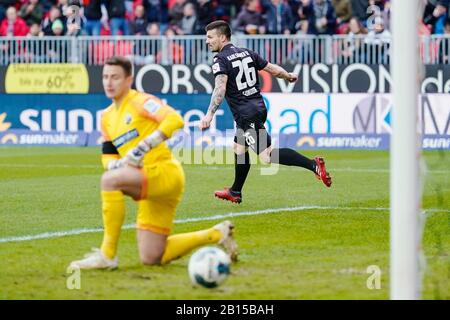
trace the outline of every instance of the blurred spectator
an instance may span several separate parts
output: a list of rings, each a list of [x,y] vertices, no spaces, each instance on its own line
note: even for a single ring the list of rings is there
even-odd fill
[[[291,61],[294,63],[308,64],[313,63],[314,59],[314,53],[312,48],[314,48],[314,40],[310,37],[302,37],[294,42]],[[304,10],[306,7],[306,13],[308,13],[308,7],[310,3],[310,0],[302,0],[297,7],[297,22],[295,23],[294,30],[295,34],[302,36],[308,35],[309,26],[308,17]]]
[[[6,18],[1,22],[0,29],[0,36],[23,36],[27,35],[28,31],[28,26],[22,18],[17,15],[17,11],[15,7],[9,7],[6,12]]]
[[[132,19],[134,14],[133,5],[134,1],[132,0],[125,0],[124,4],[125,6],[126,13],[126,17],[129,21],[130,20]]]
[[[161,35],[159,25],[158,23],[152,23],[148,24],[146,31],[148,36],[159,36]]]
[[[350,0],[351,4],[352,14],[355,18],[356,17],[364,24],[368,16],[367,11],[367,9],[369,5],[369,0]]]
[[[369,31],[365,39],[366,50],[367,54],[368,62],[372,64],[385,64],[389,63],[389,56],[390,38],[391,34],[385,27],[383,19],[380,17],[375,17],[374,23],[373,30]],[[373,61],[373,57],[375,57],[375,61]]]
[[[364,27],[361,21],[356,17],[352,17],[349,22],[349,26],[348,35],[351,36],[365,35],[367,34],[367,30]]]
[[[169,23],[172,27],[173,26],[179,25],[180,22],[183,17],[183,9],[186,2],[186,0],[176,0],[175,4],[170,8],[169,13]]]
[[[312,0],[310,1],[304,1],[305,5],[308,2],[310,4],[304,7],[305,12],[308,17],[308,33],[317,35],[326,34],[330,35],[334,33],[336,20],[334,8],[329,0]]]
[[[86,35],[100,36],[101,32],[102,24],[101,20],[102,16],[102,9],[101,11],[102,0],[83,0],[84,12],[84,16],[86,19],[83,30]]]
[[[52,41],[48,42],[44,49],[45,55],[50,62],[57,63],[67,62],[68,55],[68,43],[64,39],[60,41]],[[64,36],[64,26],[61,20],[57,18],[52,24],[52,28],[53,36]]]
[[[45,61],[45,51],[42,47],[38,48],[33,41],[23,41],[23,50],[21,56],[24,62],[33,62],[37,63]],[[43,36],[40,24],[38,23],[33,23],[30,27],[27,36],[30,40],[34,40],[36,38]]]
[[[124,0],[110,0],[106,2],[105,7],[106,7],[110,24],[111,31],[111,35],[116,36],[114,35],[119,35],[119,31],[124,35],[129,35],[128,23],[126,20],[126,10]]]
[[[47,18],[45,18],[43,23],[42,24],[43,28],[42,29],[44,35],[53,35],[52,26],[53,22],[57,20],[62,18],[62,15],[60,10],[57,6],[53,6],[50,10]]]
[[[294,33],[298,34],[302,34],[304,35],[308,33],[308,17],[305,15],[303,3],[309,4],[309,0],[303,0],[301,4],[298,6],[297,11],[297,18],[296,16],[297,21],[294,26]]]
[[[196,7],[198,22],[198,29],[203,35],[206,25],[213,21],[213,17],[212,13],[213,11],[212,2],[209,0],[198,0],[197,3],[197,9]]]
[[[157,62],[155,60],[161,46],[161,39],[145,39],[147,40],[142,42],[137,40],[134,44],[133,51],[134,55],[132,58],[133,62],[137,65],[143,65]],[[153,37],[160,36],[160,29],[158,23],[153,22],[147,25],[146,34]]]
[[[184,48],[180,45],[173,41],[170,41],[168,45],[164,45],[162,46],[166,49],[164,51],[162,50],[158,51],[156,58],[156,63],[160,63],[165,62],[164,60],[172,62],[176,64],[181,64],[183,60],[183,54]],[[171,27],[167,28],[164,34],[169,39],[176,35],[175,31],[171,28],[169,28]]]
[[[135,9],[134,14],[134,18],[129,24],[129,28],[130,34],[135,35],[145,35],[148,23],[146,18],[145,11],[144,7],[142,5],[138,5]]]
[[[80,4],[79,0],[70,0],[68,6],[63,13],[66,19],[66,30],[65,35],[72,36],[76,36],[81,35],[81,32],[84,26],[84,22],[81,18],[80,11],[81,4]]]
[[[0,0],[0,21],[2,21],[6,16],[6,11],[10,6],[14,6],[16,4],[16,0]]]
[[[349,27],[348,34],[346,38],[343,43],[342,54],[344,63],[358,62],[362,62],[365,58],[363,55],[364,44],[364,40],[363,36],[367,34],[367,31],[364,27],[360,20],[356,17],[352,17],[349,22]]]
[[[178,35],[189,35],[196,34],[197,32],[197,18],[194,5],[191,3],[185,3],[184,7],[183,8],[183,17],[177,26],[174,26],[174,29]]]
[[[265,29],[265,22],[262,14],[258,11],[259,7],[259,0],[246,0],[241,10],[236,19],[232,21],[232,30],[238,33],[251,34],[264,34],[266,30]]]
[[[339,34],[343,34],[347,33],[348,29],[348,23],[352,16],[352,10],[350,0],[333,0],[332,3],[335,10],[336,16],[336,33]]]
[[[290,7],[281,0],[262,0],[262,5],[265,16],[266,22],[266,32],[269,34],[290,34],[293,27],[293,15]]]
[[[390,33],[385,27],[384,20],[380,17],[376,17],[374,20],[373,30],[369,30],[368,35],[366,39],[366,43],[378,43],[386,41],[390,37]]]
[[[386,0],[384,4],[383,10],[381,15],[383,19],[385,24],[385,29],[390,30],[391,11],[391,4],[389,0]]]
[[[38,23],[34,23],[30,25],[29,32],[28,31],[27,37],[31,38],[36,37],[42,36],[43,35],[40,24]]]
[[[437,34],[442,34],[444,31],[444,23],[445,19],[448,14],[450,4],[450,0],[428,0],[425,7],[423,16],[423,20],[426,25],[431,25],[432,33]]]
[[[168,17],[168,0],[143,0],[142,3],[144,7],[147,16],[147,20],[149,23],[158,22],[161,26],[161,30],[165,30],[167,27],[169,18]]]
[[[63,36],[64,34],[64,26],[61,20],[59,18],[52,23],[52,28],[53,36]]]
[[[448,37],[441,39],[439,46],[439,52],[438,54],[439,64],[450,64],[450,18],[445,19],[444,28],[444,34]]]
[[[379,8],[380,12],[384,10],[384,5],[385,7],[386,0],[369,0],[369,2],[368,6],[377,6]]]
[[[56,5],[57,0],[40,0],[39,2],[41,3],[44,9],[44,12],[48,12],[51,8],[52,6]]]
[[[39,3],[39,0],[30,0],[27,4],[23,5],[20,10],[19,15],[24,19],[28,26],[32,25],[34,23],[41,23],[44,14],[44,10],[43,6]]]
[[[68,6],[69,6],[68,1],[69,0],[58,0],[57,3],[58,8],[59,8],[61,13],[64,14]],[[63,21],[62,21],[63,23],[65,22]]]
[[[214,0],[215,9],[213,13],[214,20],[218,20],[219,19],[224,20],[228,22],[231,20],[231,17],[235,17],[238,14],[240,6],[240,0]]]

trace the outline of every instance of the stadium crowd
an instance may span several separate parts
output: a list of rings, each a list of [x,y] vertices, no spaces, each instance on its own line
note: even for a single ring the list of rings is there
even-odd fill
[[[391,0],[201,0],[195,1],[181,0],[0,0],[0,63],[7,64],[13,61],[56,62],[67,62],[72,53],[69,39],[56,42],[48,41],[53,36],[71,36],[86,35],[93,36],[124,35],[151,36],[196,35],[205,34],[204,27],[212,21],[220,19],[230,22],[234,34],[257,35],[293,34],[300,35],[343,35],[332,45],[336,61],[343,64],[355,62],[374,64],[389,64],[390,38],[390,20]],[[193,42],[171,42],[167,45],[160,41],[147,41],[142,37],[142,41],[101,41],[91,43],[82,53],[92,64],[101,64],[108,57],[115,53],[130,56],[136,64],[161,63],[169,51],[173,63],[183,63],[185,57],[192,55]],[[442,34],[450,35],[450,0],[423,0],[424,12],[418,28],[419,35]],[[286,42],[286,57],[290,60],[303,63],[321,61],[325,48],[318,46],[313,38]],[[434,62],[450,64],[450,38],[421,48],[421,55],[427,54]],[[276,55],[280,60],[282,48],[276,43],[265,44],[266,52],[281,53]],[[13,43],[1,37],[27,36],[29,40]],[[46,46],[34,46],[32,41],[46,36]]]
[[[97,35],[151,35],[170,34],[181,35],[204,34],[204,27],[213,20],[222,19],[230,22],[236,34],[310,34],[317,35],[383,33],[389,33],[390,13],[390,0],[202,0],[195,1],[179,0],[7,0],[0,0],[0,36],[22,36]],[[419,34],[444,34],[450,8],[450,0],[423,0],[425,8]],[[80,7],[78,12],[73,6]]]

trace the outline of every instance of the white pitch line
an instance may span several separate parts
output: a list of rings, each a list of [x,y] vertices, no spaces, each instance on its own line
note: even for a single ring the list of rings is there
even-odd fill
[[[101,169],[101,165],[81,165],[59,164],[45,164],[41,165],[35,164],[0,164],[0,167],[17,168],[94,168]],[[378,173],[388,173],[391,171],[388,169],[383,169],[361,168],[354,168],[347,167],[343,168],[330,168],[329,171],[332,172],[345,172]],[[234,168],[225,165],[219,166],[210,166],[206,165],[201,167],[194,167],[203,170],[234,170]],[[427,170],[428,173],[442,174],[449,173],[450,170]],[[299,168],[285,168],[285,170],[296,170]],[[191,164],[185,164],[186,168]],[[193,165],[198,165],[197,163]]]
[[[193,222],[216,220],[235,217],[251,216],[274,213],[311,210],[343,210],[348,211],[352,210],[371,211],[389,211],[389,208],[373,207],[374,208],[366,207],[342,207],[320,206],[298,206],[296,207],[275,208],[252,211],[236,212],[215,215],[207,217],[190,218],[175,220],[174,223],[179,224]],[[44,239],[57,238],[67,236],[89,233],[103,232],[103,228],[83,228],[81,229],[76,229],[64,231],[49,232],[33,235],[16,236],[10,237],[0,238],[0,243],[18,242]],[[450,210],[442,209],[426,209],[425,213],[442,212],[450,213]],[[123,230],[135,228],[135,224],[127,224],[122,227]]]

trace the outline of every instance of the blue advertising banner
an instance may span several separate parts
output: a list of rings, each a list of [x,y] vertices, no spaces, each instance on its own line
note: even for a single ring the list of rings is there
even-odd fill
[[[274,134],[272,137],[273,145],[282,148],[305,149],[336,149],[385,150],[389,149],[390,137],[388,134],[373,135],[359,134],[313,134],[309,135],[297,134]],[[0,133],[0,145],[14,145],[29,146],[33,145],[46,146],[87,146],[100,147],[102,142],[101,132],[95,131],[87,133],[81,131],[75,132],[51,132],[10,129]],[[172,138],[167,141],[169,147],[173,149],[188,148],[231,148],[233,144],[234,133],[231,129],[224,132],[218,132],[214,134],[197,131],[190,133],[182,131],[177,132]],[[422,148],[425,150],[450,150],[450,136],[434,135],[425,135],[422,140]]]
[[[9,123],[11,129],[28,129],[34,131],[83,131],[87,132],[100,131],[100,119],[102,110],[109,106],[112,102],[103,94],[31,94],[27,95],[17,94],[0,94],[0,115],[5,113],[3,121]],[[210,95],[206,94],[193,95],[189,94],[161,94],[157,96],[164,100],[178,111],[184,118],[186,129],[193,129],[206,112],[210,102]],[[212,122],[211,131],[234,128],[232,115],[225,101],[216,114],[216,121]]]
[[[84,132],[47,132],[41,131],[19,130],[8,130],[4,132],[0,132],[0,145],[14,145],[29,146],[33,145],[46,146],[86,146],[88,137],[88,134]]]
[[[388,149],[391,130],[392,95],[386,94],[295,94],[268,93],[263,95],[268,111],[266,128],[281,147],[307,148],[372,149]],[[101,112],[111,103],[103,94],[32,94],[28,95],[16,94],[0,94],[0,144],[37,145],[82,145],[97,146],[101,144],[100,129]],[[198,122],[205,114],[210,101],[210,94],[161,94],[157,95],[172,106],[183,116],[185,124],[184,133],[169,141],[170,146],[182,145],[187,147],[210,146],[231,146],[234,133],[234,121],[228,106],[225,102],[217,112],[209,130],[198,136]],[[442,94],[432,94],[418,96],[418,125],[424,136],[423,145],[424,149],[449,149],[450,129],[450,107],[448,95]]]

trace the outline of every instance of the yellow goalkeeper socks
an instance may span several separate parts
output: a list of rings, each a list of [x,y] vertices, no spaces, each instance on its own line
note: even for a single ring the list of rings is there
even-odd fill
[[[104,234],[101,249],[102,253],[107,257],[111,259],[115,257],[117,252],[117,247],[121,229],[125,215],[125,202],[123,193],[120,191],[101,191],[102,203],[102,212],[104,228]]]
[[[173,260],[177,259],[191,251],[193,249],[199,246],[212,243],[217,243],[221,239],[222,235],[220,231],[216,229],[210,228],[211,229],[202,230],[194,232],[178,234],[174,235],[168,237],[165,251],[161,260],[161,264],[165,264]]]

